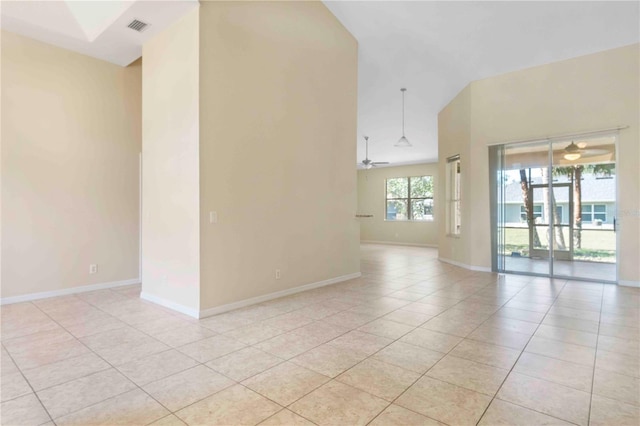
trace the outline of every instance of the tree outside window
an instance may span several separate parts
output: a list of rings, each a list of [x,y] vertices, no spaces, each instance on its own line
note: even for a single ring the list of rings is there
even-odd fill
[[[416,177],[411,177],[391,178],[386,180],[386,207],[385,218],[389,221],[426,221],[433,220],[433,176],[418,176]]]

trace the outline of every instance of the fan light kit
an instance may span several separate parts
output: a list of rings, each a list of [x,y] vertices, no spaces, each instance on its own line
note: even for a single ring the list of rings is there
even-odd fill
[[[405,88],[401,88],[402,96],[402,137],[396,142],[394,146],[397,147],[411,147],[412,145],[405,136],[404,124],[405,120],[405,111],[404,96],[407,89]]]
[[[577,160],[582,157],[581,156],[580,149],[578,145],[577,145],[572,141],[565,149],[565,151],[564,158],[569,161],[573,161]]]

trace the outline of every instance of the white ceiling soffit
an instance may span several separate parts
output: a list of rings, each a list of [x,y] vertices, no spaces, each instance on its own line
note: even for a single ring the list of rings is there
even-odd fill
[[[472,81],[513,71],[631,44],[639,41],[640,27],[639,3],[606,1],[544,2],[468,2],[446,1],[433,2],[369,1],[359,2],[324,1],[326,5],[359,42],[358,133],[358,163],[364,159],[364,135],[369,136],[369,158],[375,161],[388,161],[395,164],[437,160],[437,114],[459,91]],[[393,145],[401,136],[401,87],[406,87],[406,135],[414,147],[397,149]]]
[[[149,0],[121,1],[117,0],[95,1],[74,0],[32,1],[2,0],[0,7],[0,25],[2,29],[47,43],[119,65],[126,66],[141,56],[143,43],[178,20],[188,12],[199,5],[198,0],[155,1]],[[126,26],[134,19],[150,24],[143,32],[138,32]]]

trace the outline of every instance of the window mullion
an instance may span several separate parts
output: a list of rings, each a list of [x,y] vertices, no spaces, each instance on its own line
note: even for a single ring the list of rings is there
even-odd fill
[[[407,176],[407,180],[408,186],[407,184],[408,189],[407,200],[407,211],[408,213],[407,220],[412,220],[411,201],[411,178]]]

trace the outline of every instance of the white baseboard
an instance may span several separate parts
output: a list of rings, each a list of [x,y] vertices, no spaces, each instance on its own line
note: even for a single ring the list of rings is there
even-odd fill
[[[191,308],[168,300],[145,292],[141,292],[140,297],[142,299],[159,305],[181,313],[197,319],[199,318],[199,309]]]
[[[621,280],[619,280],[618,283],[618,285],[630,287],[633,287],[640,288],[640,281]]]
[[[464,264],[463,263],[448,259],[440,257],[439,256],[438,260],[445,263],[464,268],[469,270],[483,272],[492,272],[490,267],[486,267],[476,266]]]
[[[361,277],[361,272],[345,275],[325,280],[304,285],[285,290],[280,291],[239,301],[203,310],[199,312],[199,318],[203,318],[237,309],[259,303],[290,295],[309,290]]]
[[[406,246],[421,247],[434,248],[438,248],[438,245],[430,244],[407,243],[403,242],[386,241],[368,240],[361,240],[360,242],[363,244],[378,244],[387,245]]]
[[[0,300],[0,305],[12,304],[54,297],[69,295],[73,294],[112,288],[140,283],[140,278],[133,278],[131,279],[95,284],[56,290],[47,292],[33,293],[24,295],[2,298]]]

